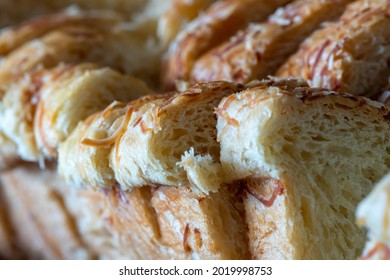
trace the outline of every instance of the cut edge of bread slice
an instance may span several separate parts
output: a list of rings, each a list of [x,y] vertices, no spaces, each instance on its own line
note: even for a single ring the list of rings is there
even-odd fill
[[[245,207],[255,213],[247,213],[250,236],[258,238],[251,239],[254,258],[321,259],[353,259],[357,257],[364,245],[365,233],[354,224],[354,213],[357,205],[372,188],[375,182],[389,171],[390,163],[388,153],[390,149],[389,118],[389,110],[383,104],[349,95],[339,95],[333,92],[305,87],[289,88],[281,84],[276,86],[252,88],[224,99],[219,106],[218,135],[221,145],[221,162],[225,172],[225,176],[231,180],[244,180],[249,186]],[[261,237],[255,233],[260,228],[269,228],[269,233]],[[273,242],[283,235],[283,243]],[[288,249],[282,248],[287,241]]]
[[[136,116],[128,126],[126,131],[116,144],[111,156],[111,164],[121,186],[126,189],[144,185],[192,186],[202,192],[217,191],[223,179],[219,170],[219,146],[216,140],[216,122],[214,110],[222,98],[246,88],[242,85],[224,82],[214,82],[212,83],[196,85],[183,92],[178,93],[161,104],[147,104]]]

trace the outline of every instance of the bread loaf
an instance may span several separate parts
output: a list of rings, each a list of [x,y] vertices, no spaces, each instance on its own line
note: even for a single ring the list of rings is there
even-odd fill
[[[56,157],[58,145],[73,131],[79,121],[102,109],[115,100],[128,101],[148,93],[147,87],[140,81],[107,68],[100,68],[91,64],[80,64],[75,66],[69,65],[63,65],[48,71],[34,71],[20,79],[9,88],[2,101],[0,112],[1,123],[0,128],[2,132],[16,143],[18,151],[15,157],[20,156],[23,160],[34,161]]]
[[[277,75],[281,77],[294,77],[306,79],[311,86],[346,92],[356,95],[374,96],[380,93],[385,85],[390,74],[388,63],[390,56],[390,31],[388,27],[390,23],[390,0],[377,0],[371,1],[361,0],[351,4],[342,16],[338,22],[330,24],[312,35],[301,45],[300,50],[287,61],[279,70]]]
[[[253,0],[223,0],[217,2],[209,7],[205,13],[201,15],[185,27],[178,35],[171,45],[167,53],[166,64],[164,74],[164,83],[166,88],[173,89],[177,80],[189,80],[190,72],[197,58],[212,48],[224,41],[251,22],[262,21],[275,10],[279,7],[291,1],[292,0],[277,0],[273,1]]]
[[[59,154],[59,173],[73,186],[83,187],[90,186],[111,188],[115,185],[117,181],[109,162],[109,155],[117,140],[122,136],[131,120],[134,122],[134,114],[142,105],[164,97],[160,95],[148,95],[129,103],[115,101],[101,112],[91,115],[87,120],[80,122],[64,143],[60,145]]]
[[[249,82],[254,79],[261,79],[266,77],[275,73],[278,68],[289,56],[295,52],[301,42],[324,22],[336,19],[343,12],[346,5],[351,0],[330,0],[322,1],[298,0],[276,10],[274,14],[270,16],[265,23],[259,23],[251,24],[228,41],[211,50],[196,61],[191,71],[191,81],[198,82],[204,82],[216,80],[225,80],[244,83]]]
[[[375,182],[389,171],[389,109],[383,105],[370,100],[307,87],[297,87],[297,81],[276,80],[273,85],[254,87],[224,99],[218,107],[218,137],[221,147],[221,161],[226,177],[232,181],[241,180],[247,195],[244,201],[249,229],[250,246],[253,258],[268,259],[352,259],[359,255],[364,244],[365,233],[354,224],[354,215],[357,204],[368,194]]]

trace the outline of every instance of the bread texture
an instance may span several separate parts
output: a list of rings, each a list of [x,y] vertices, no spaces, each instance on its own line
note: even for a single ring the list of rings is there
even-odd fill
[[[390,23],[390,2],[386,0],[380,0],[370,1],[362,0],[351,4],[342,16],[338,22],[329,24],[308,38],[301,46],[299,51],[295,54],[279,69],[277,76],[284,77],[294,77],[306,79],[311,86],[325,88],[342,92],[346,92],[356,95],[374,96],[380,93],[385,85],[390,74],[390,69],[387,62],[390,58],[390,31],[388,27]]]
[[[178,35],[169,48],[167,55],[163,81],[166,88],[173,89],[177,80],[188,80],[190,77],[191,70],[195,62],[201,55],[222,42],[227,39],[249,23],[263,20],[280,6],[290,2],[289,0],[265,1],[261,0],[223,0],[215,3],[206,10],[205,13],[200,15],[183,29]]]
[[[117,187],[103,190],[95,190],[91,188],[77,189],[65,184],[56,173],[55,166],[50,166],[45,170],[41,170],[35,165],[21,165],[0,175],[5,187],[6,197],[9,202],[8,212],[15,228],[15,237],[27,258],[64,259],[94,258],[99,259],[250,259],[246,228],[241,197],[238,193],[239,189],[234,185],[227,186],[219,193],[215,193],[210,196],[197,194],[188,187],[179,188],[162,186],[158,188],[147,186],[127,192],[121,190]],[[32,186],[34,191],[29,191]]]
[[[283,7],[278,8],[274,14],[270,16],[265,23],[257,23],[251,24],[228,41],[209,51],[197,60],[191,72],[191,81],[198,82],[204,82],[216,80],[225,80],[243,83],[247,83],[255,79],[262,79],[275,73],[276,71],[287,58],[297,50],[300,43],[309,35],[320,26],[321,23],[335,19],[341,15],[347,4],[352,0],[325,0],[321,1],[301,0],[297,0]]]
[[[34,72],[23,77],[19,82],[12,85],[3,98],[0,112],[1,126],[1,131],[15,143],[18,150],[16,155],[27,161],[38,161],[48,158],[56,157],[58,145],[73,131],[79,121],[83,120],[92,114],[104,108],[115,100],[129,101],[150,92],[143,82],[129,76],[123,75],[109,68],[101,68],[91,64],[80,64],[75,66],[69,65],[63,65],[51,70]]]
[[[74,130],[64,142],[60,145],[58,162],[59,164],[58,170],[60,175],[73,186],[82,187],[92,186],[97,187],[112,187],[116,185],[116,181],[114,172],[110,166],[109,159],[109,155],[117,140],[122,136],[133,117],[133,115],[142,105],[165,97],[164,95],[148,95],[128,103],[115,101],[101,112],[92,115],[84,121],[80,122]]]
[[[390,260],[390,177],[388,174],[383,178],[382,178],[370,193],[359,205],[356,212],[357,222],[360,226],[365,226],[368,230],[368,234],[369,238],[367,242],[361,257],[364,259],[385,259]]]
[[[221,147],[221,162],[227,178],[232,181],[241,180],[247,195],[244,203],[247,214],[251,251],[255,258],[264,259],[354,259],[359,255],[364,245],[365,233],[354,224],[354,215],[357,204],[366,196],[376,182],[389,171],[389,109],[382,104],[363,98],[338,94],[320,89],[299,86],[300,82],[292,80],[274,80],[226,98],[219,104],[218,137]]]
[[[110,164],[115,172],[115,176],[122,188],[128,189],[145,185],[191,186],[196,190],[207,193],[217,191],[222,181],[219,166],[219,146],[216,140],[216,121],[214,117],[214,109],[219,103],[222,98],[245,88],[243,85],[224,82],[214,82],[206,84],[198,84],[183,92],[178,93],[161,104],[145,105],[134,117],[134,122],[130,122],[125,132],[115,145],[111,153]]]
[[[7,202],[9,219],[14,230],[14,238],[20,250],[26,252],[26,257],[34,259],[77,259],[94,258],[83,245],[79,233],[75,227],[73,217],[69,215],[61,195],[56,188],[62,184],[61,180],[52,180],[56,178],[50,171],[39,171],[38,167],[27,168],[22,166],[19,166],[14,169],[1,174],[1,179],[3,191]]]

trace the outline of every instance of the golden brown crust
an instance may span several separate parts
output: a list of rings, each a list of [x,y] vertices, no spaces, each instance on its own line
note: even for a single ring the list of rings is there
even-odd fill
[[[323,29],[315,33],[302,44],[299,51],[294,55],[279,69],[277,76],[284,77],[298,77],[308,80],[311,86],[325,88],[353,94],[370,96],[378,94],[385,85],[390,72],[386,62],[390,57],[390,33],[386,27],[390,24],[390,1],[384,0],[369,1],[361,0],[350,5],[338,22],[329,24]]]
[[[298,0],[284,7],[280,8],[263,24],[252,24],[229,41],[224,43],[202,56],[195,64],[191,72],[191,80],[199,82],[205,82],[215,80],[225,80],[244,83],[256,79],[264,78],[268,75],[272,75],[288,56],[294,53],[301,41],[321,24],[322,22],[335,19],[342,13],[346,5],[351,0],[330,0],[322,1]]]
[[[59,173],[69,182],[73,185],[80,186],[91,185],[97,187],[112,187],[116,182],[114,172],[109,165],[109,155],[111,150],[126,130],[129,123],[133,118],[133,116],[142,105],[164,97],[164,95],[148,95],[127,103],[115,101],[101,112],[93,114],[87,119],[79,124],[71,134],[61,146],[59,152]]]
[[[230,37],[239,29],[246,26],[250,22],[254,22],[263,20],[277,8],[290,0],[267,1],[251,0],[226,0],[217,2],[185,28],[177,37],[170,47],[167,57],[164,73],[164,83],[166,88],[174,88],[176,80],[188,80],[193,64],[197,58],[210,49],[214,47]]]

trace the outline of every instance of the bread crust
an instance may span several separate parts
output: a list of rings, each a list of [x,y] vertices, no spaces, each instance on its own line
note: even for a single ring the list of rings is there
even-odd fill
[[[204,53],[227,39],[240,29],[246,26],[249,22],[258,21],[262,21],[278,7],[289,2],[289,0],[268,1],[250,0],[226,0],[217,2],[208,9],[205,13],[201,15],[185,27],[179,34],[171,45],[167,55],[163,81],[165,88],[171,89],[175,87],[176,80],[188,80],[190,77],[190,72],[196,59]]]
[[[390,70],[386,64],[390,57],[390,34],[387,27],[390,23],[389,13],[390,9],[390,2],[385,0],[368,1],[362,0],[350,5],[338,22],[329,24],[324,28],[315,33],[302,44],[299,51],[288,60],[277,72],[277,76],[284,77],[299,77],[307,80],[311,86],[346,92],[356,95],[375,96],[386,85]]]
[[[250,24],[247,28],[240,32],[227,42],[220,45],[202,56],[195,64],[191,72],[191,80],[198,82],[204,82],[216,80],[225,80],[243,83],[249,82],[254,79],[262,79],[273,74],[286,59],[298,49],[299,44],[313,31],[319,27],[322,22],[333,20],[340,16],[344,9],[347,3],[352,1],[344,0],[317,1],[303,0],[298,0],[284,7],[280,8],[262,24]]]
[[[242,180],[247,196],[244,201],[249,229],[249,238],[252,257],[269,259],[352,259],[358,256],[364,244],[364,231],[355,226],[354,219],[355,208],[360,200],[371,190],[373,182],[388,171],[387,153],[388,145],[387,140],[390,136],[387,132],[389,125],[389,108],[379,103],[365,98],[342,94],[321,89],[305,87],[303,82],[295,81],[275,80],[263,83],[225,98],[218,107],[218,137],[221,147],[221,161],[226,180]],[[359,188],[349,185],[349,180],[359,181]],[[362,150],[375,151],[375,156],[369,157]],[[368,132],[356,132],[355,120],[360,129]],[[322,244],[323,247],[313,247],[312,244]],[[367,161],[377,164],[374,169]],[[345,157],[350,161],[341,164]],[[329,233],[340,232],[334,236]]]

